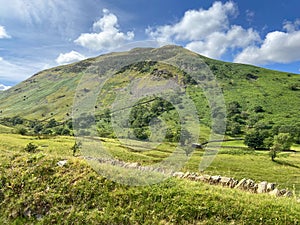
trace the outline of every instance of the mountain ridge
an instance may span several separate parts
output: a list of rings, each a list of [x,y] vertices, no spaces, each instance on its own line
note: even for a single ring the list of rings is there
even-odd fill
[[[271,70],[251,65],[225,62],[212,59],[206,57],[190,51],[182,47],[174,45],[170,45],[157,48],[136,48],[123,52],[115,52],[109,53],[70,64],[56,67],[38,72],[28,79],[5,91],[0,96],[0,118],[18,116],[24,117],[28,119],[46,120],[54,117],[58,120],[62,121],[70,119],[72,114],[72,106],[77,85],[80,83],[84,73],[94,73],[101,74],[101,69],[105,70],[105,68],[92,67],[102,60],[104,67],[113,68],[117,65],[120,67],[118,60],[123,59],[126,66],[126,60],[133,61],[140,61],[141,58],[145,58],[153,56],[159,61],[166,59],[175,55],[191,55],[192,57],[199,58],[199,62],[204,62],[209,69],[216,78],[218,83],[222,90],[227,103],[237,100],[242,107],[244,111],[250,111],[257,106],[262,106],[266,112],[265,116],[269,118],[279,117],[276,120],[288,121],[290,123],[296,119],[298,115],[296,111],[299,95],[300,80],[298,75],[284,72]],[[190,90],[195,101],[200,91],[195,85],[189,84],[187,89]],[[287,110],[283,108],[279,109],[274,100],[275,98],[280,106],[289,103],[291,110]],[[203,101],[203,97],[197,100]],[[251,95],[257,95],[252,98]]]

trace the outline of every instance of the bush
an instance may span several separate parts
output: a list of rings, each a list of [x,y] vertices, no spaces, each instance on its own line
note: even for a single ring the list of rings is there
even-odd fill
[[[264,147],[264,143],[265,135],[264,135],[260,132],[257,130],[253,130],[249,132],[245,135],[245,138],[244,143],[249,147],[255,149],[263,148]]]
[[[262,106],[255,106],[254,109],[255,114],[256,113],[260,113],[265,112],[265,111]]]
[[[31,142],[27,144],[24,149],[26,152],[32,153],[36,152],[36,151],[38,147],[38,146],[34,144]]]
[[[21,135],[25,135],[29,132],[28,131],[25,127],[21,126],[20,126],[16,128],[16,133]]]

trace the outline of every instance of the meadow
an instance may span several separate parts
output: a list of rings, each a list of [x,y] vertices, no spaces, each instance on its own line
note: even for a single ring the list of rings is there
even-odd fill
[[[239,141],[224,144],[210,166],[201,172],[207,174],[231,176],[238,179],[244,178],[250,178],[257,182],[265,180],[269,182],[276,182],[280,188],[287,188],[295,193],[292,198],[277,198],[262,194],[253,194],[242,191],[186,180],[171,178],[157,184],[137,187],[119,184],[97,174],[83,158],[80,152],[73,156],[72,147],[75,141],[74,137],[66,136],[25,136],[2,132],[0,139],[1,180],[0,185],[0,221],[4,224],[103,224],[226,224],[298,224],[300,216],[299,192],[300,186],[299,178],[300,154],[292,152],[286,153],[280,153],[276,162],[272,162],[267,152],[249,150]],[[107,150],[111,152],[115,158],[126,161],[138,162],[144,165],[152,164],[158,162],[169,155],[174,148],[174,144],[166,143],[151,150],[126,148],[115,139],[101,138]],[[205,151],[196,149],[181,171],[192,171],[200,173],[198,167]],[[25,152],[24,148],[29,142],[38,146],[37,152],[32,153]],[[67,165],[58,167],[57,162],[67,159]],[[292,148],[299,150],[299,145]]]

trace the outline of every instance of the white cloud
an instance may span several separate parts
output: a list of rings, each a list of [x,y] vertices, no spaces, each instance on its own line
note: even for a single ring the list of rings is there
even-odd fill
[[[60,54],[56,60],[57,63],[61,65],[64,64],[72,63],[75,62],[80,61],[86,58],[86,57],[79,53],[75,51],[72,51],[68,53],[60,53]]]
[[[0,91],[3,91],[8,89],[12,87],[10,86],[6,86],[2,84],[0,84]]]
[[[300,23],[300,19],[298,19],[293,22],[289,21],[285,21],[283,27],[286,31],[290,33],[293,32],[297,31],[299,29]]]
[[[258,33],[252,29],[245,30],[240,26],[233,25],[227,32],[215,32],[211,34],[204,39],[199,41],[194,41],[187,44],[186,48],[191,50],[202,54],[208,57],[216,58],[220,58],[224,54],[225,54],[228,49],[241,48],[247,47],[250,44],[260,40]]]
[[[178,23],[171,25],[160,26],[156,28],[149,28],[145,31],[148,35],[158,41],[171,42],[183,41],[187,43],[186,48],[209,57],[218,58],[225,54],[230,49],[243,48],[260,40],[259,34],[252,29],[245,29],[240,26],[234,25],[230,25],[229,18],[237,14],[237,6],[232,2],[231,1],[224,3],[216,2],[208,9],[191,10],[186,12],[183,17]]]
[[[250,64],[263,65],[273,63],[289,63],[297,61],[300,61],[300,31],[296,29],[298,29],[299,19],[295,23],[287,22],[283,25],[286,32],[278,31],[271,32],[267,34],[263,42],[260,46],[250,46],[246,48],[239,54],[238,54],[234,60],[235,62],[246,63]]]
[[[183,17],[177,24],[171,25],[160,26],[154,29],[149,27],[146,31],[152,38],[167,42],[173,39],[178,40],[182,40],[195,41],[207,36],[214,32],[226,30],[229,24],[228,16],[236,13],[236,7],[234,3],[230,2],[223,4],[220,2],[215,2],[212,7],[207,10],[202,9],[196,10],[190,10],[186,12]]]
[[[92,50],[98,51],[99,50],[109,50],[120,46],[128,41],[132,40],[134,37],[134,32],[127,32],[126,34],[120,31],[118,27],[118,21],[117,17],[106,9],[104,9],[103,12],[104,16],[98,21],[93,24],[93,28],[95,33],[83,33],[74,41],[75,43]]]
[[[4,26],[0,26],[0,39],[6,38],[10,38],[10,37],[7,33]]]

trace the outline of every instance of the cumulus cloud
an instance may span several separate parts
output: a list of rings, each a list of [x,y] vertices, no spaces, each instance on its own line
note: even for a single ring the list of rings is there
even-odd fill
[[[72,51],[68,53],[59,53],[61,54],[57,57],[56,62],[61,65],[64,64],[72,63],[75,62],[80,61],[86,58],[86,57],[79,53],[75,51]]]
[[[252,29],[245,30],[240,26],[233,25],[227,32],[214,32],[206,37],[205,39],[198,41],[194,41],[187,44],[186,48],[196,52],[198,52],[206,56],[214,58],[219,58],[226,53],[228,49],[242,48],[246,47],[250,44],[260,40],[258,33]]]
[[[260,46],[250,46],[246,48],[239,54],[238,54],[234,60],[235,62],[253,64],[259,65],[263,65],[271,63],[288,63],[298,61],[300,61],[300,32],[297,27],[300,25],[300,21],[298,20],[293,23],[291,22],[285,22],[283,28],[287,31],[274,31],[267,34],[263,42]]]
[[[108,50],[119,47],[123,44],[133,39],[134,37],[134,32],[130,32],[124,33],[119,30],[118,21],[117,16],[111,13],[106,8],[103,11],[104,16],[98,21],[93,24],[94,33],[83,33],[74,41],[75,43],[92,50],[98,51],[99,50]]]
[[[245,29],[240,26],[230,24],[229,20],[231,16],[235,16],[238,11],[236,6],[232,1],[224,3],[216,2],[208,9],[190,10],[185,13],[183,17],[178,23],[171,25],[160,26],[156,28],[149,28],[145,31],[149,36],[159,41],[172,42],[182,41],[187,42],[186,48],[204,55],[215,58],[219,58],[231,48],[242,48],[260,40],[259,34],[252,29]]]
[[[10,86],[6,86],[2,84],[0,84],[0,91],[4,91],[10,88],[12,87]]]
[[[0,39],[6,38],[10,38],[10,37],[7,33],[4,26],[0,26]]]

